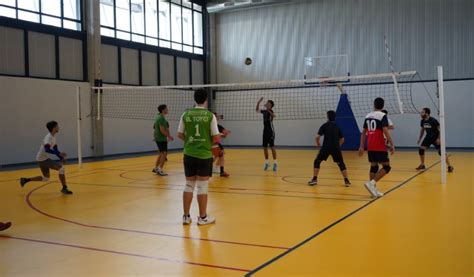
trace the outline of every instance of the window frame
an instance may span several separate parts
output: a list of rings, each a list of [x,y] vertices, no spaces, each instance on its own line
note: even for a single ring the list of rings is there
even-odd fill
[[[205,15],[204,16],[205,8],[197,1],[188,1],[192,3],[191,7],[185,6],[184,5],[182,0],[177,0],[165,2],[159,0],[155,0],[157,12],[156,19],[156,24],[157,36],[155,37],[147,34],[146,28],[147,24],[147,9],[146,0],[142,0],[141,3],[143,11],[143,34],[133,31],[132,12],[132,0],[127,0],[129,4],[129,9],[130,31],[125,31],[117,29],[117,23],[116,0],[112,0],[114,18],[113,23],[114,27],[112,27],[100,24],[101,34],[102,37],[112,38],[122,40],[163,48],[201,56],[204,56],[205,50],[205,31],[204,27]],[[173,26],[172,5],[176,5],[180,7],[181,33],[181,42],[177,42],[173,40],[172,33]],[[169,17],[169,27],[168,25],[169,38],[162,38],[160,33],[160,17],[159,13],[161,4],[167,6]],[[184,42],[184,35],[183,12],[185,8],[191,10],[191,37],[192,35],[191,44]],[[195,13],[200,13],[201,15],[202,45],[196,45],[195,32]],[[128,32],[127,39],[121,38],[116,34],[119,32],[124,34]],[[173,45],[179,45],[180,50],[174,49]],[[134,37],[140,37],[144,40],[134,40]],[[108,34],[102,33],[102,30],[107,30]],[[192,51],[185,51],[186,48]],[[149,42],[153,40],[153,44]]]
[[[48,13],[43,12],[42,5],[43,0],[38,0],[38,11],[29,10],[24,8],[19,7],[19,0],[15,0],[15,6],[12,6],[4,4],[0,4],[0,7],[15,10],[15,17],[7,17],[16,20],[20,20],[30,22],[47,26],[51,26],[62,29],[75,31],[82,32],[84,29],[83,20],[83,0],[75,0],[76,2],[77,19],[66,17],[64,11],[64,4],[65,0],[59,0],[60,6],[60,15],[55,15]],[[19,18],[19,12],[24,12],[34,14],[38,16],[38,21],[32,21]],[[44,20],[43,17],[48,17],[56,19],[60,21],[60,26],[49,24],[43,23]],[[78,25],[78,29],[65,28],[65,21],[69,22],[73,22]]]

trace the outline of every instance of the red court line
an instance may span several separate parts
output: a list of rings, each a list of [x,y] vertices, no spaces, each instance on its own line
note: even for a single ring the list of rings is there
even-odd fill
[[[350,198],[323,197],[319,196],[307,196],[287,195],[267,193],[251,193],[238,192],[238,190],[234,191],[216,191],[211,189],[208,191],[213,193],[228,194],[232,194],[254,196],[261,196],[284,197],[289,198],[312,199],[328,200],[345,201],[354,201],[365,202],[370,201],[367,196],[363,198],[358,199]],[[78,182],[69,182],[69,184],[76,184],[81,185],[110,187],[125,188],[154,189],[158,190],[162,190],[177,191],[182,192],[182,188],[177,188],[145,186],[141,185],[142,186],[119,185],[103,184],[90,183]],[[183,187],[178,185],[171,185],[177,187]],[[167,186],[162,184],[158,184],[156,185]]]
[[[108,227],[95,225],[91,225],[79,222],[56,216],[47,213],[38,208],[32,203],[30,198],[33,193],[38,190],[53,182],[49,182],[30,191],[27,195],[25,199],[30,208],[43,215],[47,217],[61,221],[80,226],[90,228],[108,230],[118,231],[122,232],[135,233],[158,236],[178,238],[210,242],[230,244],[235,245],[257,247],[286,250],[290,248],[286,247],[255,244],[238,242],[223,240],[219,240],[202,238],[198,238],[187,236],[172,235],[168,234],[152,232],[126,229],[122,228]]]
[[[18,240],[38,243],[59,246],[71,248],[80,249],[113,254],[135,257],[142,258],[151,259],[161,261],[200,266],[221,269],[228,270],[246,272],[250,272],[250,269],[245,269],[233,267],[229,267],[209,264],[180,260],[170,259],[161,257],[138,254],[111,250],[99,248],[83,246],[80,245],[63,243],[50,241],[19,237],[0,235],[2,238]]]
[[[284,190],[261,189],[257,189],[234,187],[213,186],[209,186],[210,189],[220,189],[242,191],[249,191],[270,192],[293,193],[303,194],[326,195],[335,195],[363,197],[366,198],[368,195],[356,194],[330,193],[324,192],[306,191]],[[134,180],[133,182],[129,182],[129,184],[138,184],[142,183],[156,180],[156,178],[139,179],[125,176],[130,172],[135,172],[133,171],[124,171],[119,176],[124,179],[130,180]],[[154,184],[152,185],[169,186],[184,187],[183,185],[163,184]],[[292,176],[283,176],[282,180],[286,182],[292,183],[294,182],[286,181],[286,178]],[[343,199],[346,200],[371,200],[369,199]],[[324,185],[329,187],[333,187],[335,186]],[[216,192],[215,190],[210,192]],[[296,184],[301,184],[299,183],[293,183]],[[323,179],[325,178],[320,178]],[[122,186],[125,187],[127,186]],[[266,194],[261,194],[264,195]],[[329,199],[331,198],[326,198]]]

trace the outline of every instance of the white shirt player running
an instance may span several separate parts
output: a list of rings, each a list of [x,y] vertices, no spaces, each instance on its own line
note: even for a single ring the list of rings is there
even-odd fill
[[[36,159],[36,160],[40,162],[49,159],[53,160],[57,159],[57,156],[53,154],[45,152],[45,145],[50,145],[50,148],[53,149],[56,144],[56,138],[50,133],[48,133],[44,138],[42,143],[37,154]]]

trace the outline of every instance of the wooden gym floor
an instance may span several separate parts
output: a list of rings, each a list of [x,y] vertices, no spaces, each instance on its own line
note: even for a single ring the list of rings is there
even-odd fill
[[[310,187],[305,184],[312,175],[312,164],[316,150],[278,150],[279,172],[263,172],[261,149],[227,149],[227,169],[232,176],[227,179],[214,177],[210,185],[209,213],[217,217],[216,225],[199,227],[195,224],[185,227],[181,225],[183,177],[182,153],[170,154],[166,170],[171,176],[159,177],[150,173],[156,157],[150,156],[86,163],[79,171],[76,165],[68,165],[66,173],[73,196],[61,196],[56,172],[48,183],[30,183],[21,189],[18,180],[21,176],[35,176],[40,172],[37,168],[0,172],[0,221],[13,221],[12,228],[0,234],[0,276],[114,276],[119,275],[242,276],[250,272],[258,276],[282,276],[289,275],[312,276],[473,276],[473,183],[474,153],[451,152],[456,172],[448,175],[448,185],[440,185],[438,156],[432,151],[427,156],[428,171],[419,174],[414,169],[418,164],[417,151],[397,152],[392,158],[392,172],[378,185],[387,195],[373,202],[362,185],[368,174],[367,156],[359,159],[354,151],[344,153],[353,186],[349,188],[344,187],[337,167],[331,161],[323,163],[318,187]],[[193,202],[192,217],[196,223],[197,206]]]

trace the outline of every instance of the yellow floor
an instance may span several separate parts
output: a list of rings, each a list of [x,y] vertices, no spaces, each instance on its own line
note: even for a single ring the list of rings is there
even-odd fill
[[[332,162],[323,163],[318,187],[309,187],[305,184],[311,176],[312,164],[316,152],[308,150],[279,150],[279,172],[275,173],[262,171],[262,152],[255,150],[227,150],[229,179],[215,177],[210,184],[209,213],[217,217],[216,225],[200,227],[194,224],[186,227],[181,226],[181,199],[184,179],[180,153],[171,154],[166,169],[170,176],[160,177],[151,174],[154,156],[88,163],[79,171],[74,164],[67,167],[68,182],[74,196],[64,196],[59,193],[60,186],[55,175],[49,183],[29,183],[23,190],[18,183],[20,176],[36,176],[40,170],[32,169],[0,172],[0,221],[13,221],[12,228],[0,234],[0,276],[98,276],[131,275],[242,276],[250,272],[260,276],[298,275],[303,276],[473,276],[473,186],[474,153],[453,153],[454,173],[448,176],[448,186],[440,185],[439,165],[434,151],[427,156],[427,165],[432,166],[426,172],[419,174],[414,170],[418,163],[417,152],[398,152],[392,159],[393,171],[379,185],[381,191],[390,192],[380,200],[372,201],[363,186],[368,174],[367,158],[358,158],[355,152],[346,152],[345,156],[353,186],[349,188],[344,187],[337,168]],[[193,221],[198,207],[193,203]]]

